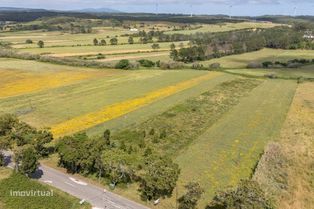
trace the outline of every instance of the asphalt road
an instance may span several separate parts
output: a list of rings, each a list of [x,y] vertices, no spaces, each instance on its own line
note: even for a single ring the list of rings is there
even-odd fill
[[[50,185],[74,196],[91,204],[94,208],[105,209],[148,209],[148,207],[144,206],[120,196],[105,190],[102,188],[77,180],[70,175],[64,173],[60,171],[54,169],[47,166],[41,165],[36,173],[31,177],[39,181]],[[6,158],[6,162],[8,167],[12,168],[15,166],[11,161],[11,152],[4,152]]]

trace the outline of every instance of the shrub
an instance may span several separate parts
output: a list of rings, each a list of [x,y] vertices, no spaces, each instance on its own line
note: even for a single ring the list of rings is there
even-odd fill
[[[0,48],[11,48],[11,43],[9,42],[4,41],[0,41]]]
[[[156,50],[160,48],[160,45],[156,43],[152,44],[151,48],[152,46],[152,49]]]
[[[120,60],[115,66],[116,69],[126,69],[124,70],[130,69],[134,69],[139,67],[140,66],[136,63],[132,63],[128,60],[126,59],[122,59],[124,60]]]
[[[274,197],[284,192],[288,188],[287,168],[289,165],[288,160],[284,153],[284,148],[281,144],[272,142],[272,143],[268,144],[263,155],[262,156],[258,164],[254,173],[253,180],[259,183],[263,188],[269,197]]]
[[[163,69],[181,69],[183,68],[183,64],[179,62],[160,62],[160,68]]]
[[[251,208],[258,209],[273,209],[274,207],[271,202],[267,199],[265,194],[257,182],[250,180],[242,180],[237,187],[233,189],[229,189],[226,191],[219,192],[213,199],[211,203],[205,209],[242,209],[247,208],[247,209]]]
[[[142,60],[139,60],[136,62],[140,63],[141,66],[146,67],[154,67],[155,65],[156,64],[152,61],[144,59],[140,59]]]
[[[262,64],[264,68],[268,68],[272,66],[273,64],[273,63],[269,61],[266,61],[262,63]]]
[[[279,77],[275,74],[273,73],[270,74],[265,74],[264,77],[271,79],[275,79]]]
[[[247,66],[247,68],[262,68],[263,66],[261,63],[257,62],[250,62]]]
[[[213,63],[209,65],[209,68],[212,69],[219,69],[221,67],[220,63]]]
[[[292,63],[288,63],[287,66],[289,68],[298,68],[302,66],[302,64],[300,63],[294,62],[290,62]]]
[[[104,59],[106,57],[102,54],[100,52],[97,56],[97,59]]]
[[[4,155],[0,152],[0,167],[4,166],[5,164],[5,159]]]
[[[179,204],[179,209],[195,209],[197,205],[197,203],[204,191],[200,186],[199,183],[193,182],[188,183],[190,184],[185,185],[185,187],[187,191],[187,193],[182,196],[177,200]]]
[[[39,48],[44,48],[44,43],[41,39],[40,42],[39,40],[37,44]]]
[[[28,39],[24,42],[27,44],[32,44],[34,42],[30,39]]]
[[[192,65],[192,69],[200,70],[204,69],[204,66],[202,64],[198,63],[193,63]]]

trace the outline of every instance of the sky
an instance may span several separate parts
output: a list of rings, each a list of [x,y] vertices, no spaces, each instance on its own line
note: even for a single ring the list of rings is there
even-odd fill
[[[43,0],[0,0],[0,7],[15,7],[38,8],[64,10],[71,10],[87,8],[109,8],[127,12],[175,13],[196,14],[223,14],[237,16],[256,16],[268,14],[295,15],[314,15],[314,0],[55,0],[51,1]]]

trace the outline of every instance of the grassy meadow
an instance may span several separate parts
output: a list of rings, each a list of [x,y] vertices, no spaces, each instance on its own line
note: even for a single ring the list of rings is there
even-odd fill
[[[265,81],[251,92],[247,97],[242,99],[237,106],[228,113],[220,120],[212,126],[202,135],[188,148],[179,155],[176,159],[180,166],[181,170],[181,176],[179,180],[179,191],[182,191],[182,186],[191,181],[199,181],[206,188],[205,193],[200,202],[198,207],[203,208],[210,198],[212,198],[216,191],[231,185],[235,186],[240,179],[249,178],[257,161],[262,153],[267,142],[274,139],[279,135],[281,127],[293,98],[296,87],[295,81]]]
[[[208,61],[201,62],[202,64],[207,65],[214,63],[220,63],[221,67],[229,69],[235,68],[239,69],[240,68],[246,68],[249,63],[255,61],[259,62],[268,61],[286,61],[294,59],[314,59],[314,51],[312,50],[290,50],[274,49],[270,49],[266,48],[261,50],[237,55],[233,55],[227,56],[220,58],[212,59]]]
[[[107,40],[105,42],[109,43],[110,38],[118,36],[120,43],[127,43],[129,37],[121,37],[121,35],[128,34],[132,33],[129,30],[121,28],[104,27],[94,28],[93,32],[88,34],[75,34],[65,33],[57,31],[43,31],[39,30],[35,31],[29,31],[7,32],[0,35],[0,40],[8,41],[12,43],[14,48],[20,49],[25,48],[37,48],[37,42],[40,40],[44,41],[47,47],[66,46],[88,45],[92,45],[94,38]],[[33,42],[32,44],[26,44],[25,41],[30,38]],[[139,41],[136,38],[135,41]]]
[[[11,169],[10,171],[0,168],[0,208],[11,209],[21,208],[28,209],[83,209],[90,209],[91,206],[87,204],[80,205],[79,202],[80,200],[73,197],[68,194],[56,189],[49,186],[44,185],[34,180],[31,180],[24,176],[20,174],[12,173]],[[40,197],[36,196],[32,197],[21,197],[11,196],[9,191],[53,191],[53,196]],[[3,176],[3,172],[10,172],[10,175]]]

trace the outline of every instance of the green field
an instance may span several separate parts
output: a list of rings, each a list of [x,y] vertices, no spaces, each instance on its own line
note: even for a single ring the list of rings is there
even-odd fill
[[[40,209],[38,208],[45,209],[87,209],[92,207],[86,204],[82,205],[78,204],[80,200],[73,197],[63,192],[49,186],[43,185],[34,180],[31,180],[24,176],[19,174],[13,174],[7,178],[1,179],[0,177],[0,208],[11,209]],[[25,196],[23,197],[11,196],[11,191],[34,191],[53,192],[52,196],[41,197],[35,196]]]
[[[242,99],[237,106],[220,120],[212,126],[201,136],[186,150],[179,155],[176,159],[180,166],[182,172],[179,181],[179,185],[183,185],[190,181],[198,181],[205,187],[205,194],[200,202],[200,209],[204,206],[217,190],[220,190],[230,185],[236,185],[240,179],[249,178],[255,165],[264,149],[268,141],[273,140],[277,138],[288,111],[294,95],[297,84],[293,81],[263,81],[265,82],[251,92],[246,98]],[[179,187],[180,192],[183,187]]]
[[[124,45],[117,45],[111,46],[113,45],[101,46],[84,46],[68,47],[70,46],[64,47],[54,47],[38,48],[20,49],[19,51],[23,52],[27,52],[35,54],[52,54],[55,56],[63,57],[68,56],[91,55],[95,55],[99,53],[101,53],[107,55],[114,54],[118,54],[142,52],[150,52],[154,51],[151,46],[153,44],[137,44],[129,45],[131,44],[126,44]],[[170,44],[172,43],[159,43],[160,47],[159,51],[169,51],[170,49]],[[181,43],[182,42],[178,42],[177,45]],[[182,43],[186,43],[188,42],[184,42]]]
[[[214,63],[220,63],[222,68],[246,68],[249,63],[254,61],[258,62],[269,61],[286,61],[294,59],[314,59],[314,50],[290,50],[274,49],[270,49],[266,48],[255,52],[251,52],[238,55],[233,55],[222,57],[223,58],[212,59],[208,61],[201,62],[202,64],[207,65]]]
[[[88,45],[93,45],[93,38],[101,39],[105,39],[108,44],[110,39],[111,38],[117,36],[118,36],[119,43],[127,43],[129,37],[121,37],[121,35],[128,34],[132,33],[129,30],[121,28],[102,27],[94,29],[93,33],[87,34],[74,34],[66,33],[55,31],[44,31],[44,32],[40,30],[36,31],[29,31],[7,32],[0,35],[0,40],[8,41],[12,43],[14,48],[37,48],[37,42],[40,40],[44,41],[47,47],[57,46]],[[26,44],[25,41],[30,38],[33,42],[33,44]],[[139,41],[136,37],[134,41]],[[106,38],[109,36],[110,38]]]

